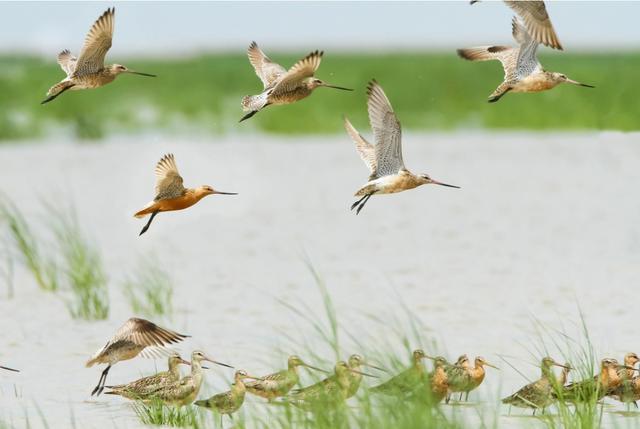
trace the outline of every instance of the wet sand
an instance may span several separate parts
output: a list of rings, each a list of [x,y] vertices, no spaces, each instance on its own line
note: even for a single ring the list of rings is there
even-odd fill
[[[532,378],[539,373],[530,354],[539,344],[536,322],[577,334],[581,307],[598,355],[619,358],[636,347],[636,285],[640,270],[640,134],[603,133],[599,134],[556,134],[404,135],[404,158],[408,168],[417,173],[428,173],[435,179],[462,186],[459,190],[430,185],[392,196],[374,196],[358,217],[349,209],[354,193],[369,175],[347,137],[307,138],[229,137],[198,141],[128,138],[99,144],[39,143],[0,146],[3,167],[1,191],[11,198],[41,230],[44,240],[48,219],[40,200],[75,205],[83,228],[100,248],[110,282],[111,313],[108,321],[90,322],[72,320],[61,297],[40,291],[29,274],[16,262],[14,299],[7,299],[4,285],[0,284],[1,344],[0,363],[23,370],[20,374],[0,372],[0,420],[23,428],[28,413],[32,427],[43,427],[37,409],[41,410],[50,428],[83,427],[141,428],[127,402],[106,395],[92,400],[89,393],[99,378],[101,368],[84,369],[84,362],[132,313],[121,287],[144,255],[155,255],[171,273],[175,283],[174,316],[160,322],[194,337],[180,347],[186,354],[198,346],[222,361],[259,374],[284,365],[276,350],[299,353],[283,333],[303,341],[314,336],[310,327],[276,301],[280,298],[292,304],[304,302],[321,316],[321,297],[305,262],[308,258],[325,281],[342,323],[353,334],[366,336],[369,346],[384,337],[402,354],[400,339],[393,341],[393,326],[371,321],[370,314],[384,320],[403,319],[401,302],[426,326],[424,337],[437,339],[440,349],[431,351],[454,359],[461,353],[484,356],[503,370],[488,370],[487,380],[471,397],[489,414],[507,415],[507,407],[498,409],[498,401],[527,381],[499,358],[501,354]],[[144,223],[131,215],[153,197],[154,165],[165,152],[173,152],[187,186],[205,184],[241,195],[208,197],[188,211],[158,215],[147,234],[137,237]],[[125,382],[154,370],[155,362],[139,359],[114,366],[107,384]],[[216,370],[208,375],[201,397],[224,388],[232,373]],[[530,426],[533,420],[500,416],[500,427]],[[345,354],[358,351],[350,337],[342,335]],[[330,348],[318,342],[315,351],[331,360]],[[250,399],[248,415],[265,405]],[[625,418],[609,412],[605,420]]]

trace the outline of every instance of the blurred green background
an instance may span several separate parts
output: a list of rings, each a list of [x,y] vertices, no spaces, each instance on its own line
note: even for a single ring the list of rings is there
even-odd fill
[[[499,62],[472,63],[460,59],[453,53],[439,53],[363,55],[335,54],[325,55],[317,76],[332,83],[355,88],[355,94],[323,88],[296,105],[269,107],[247,122],[237,123],[242,114],[240,102],[242,95],[260,93],[261,85],[245,56],[219,54],[176,60],[120,60],[133,69],[158,74],[156,79],[129,75],[120,76],[115,83],[96,90],[68,92],[49,104],[39,105],[48,88],[65,76],[56,64],[36,57],[0,56],[0,140],[41,138],[45,135],[73,136],[80,139],[100,139],[112,133],[163,132],[183,133],[189,131],[209,134],[256,132],[291,134],[341,133],[341,115],[348,115],[359,128],[366,129],[365,85],[373,76],[383,85],[406,130],[524,129],[533,130],[636,130],[640,128],[640,92],[637,81],[640,64],[640,53],[598,54],[551,54],[540,57],[547,70],[560,71],[577,80],[595,85],[595,90],[566,84],[539,94],[508,94],[496,104],[488,104],[486,98],[503,79]],[[271,53],[270,57],[288,67],[300,57],[289,54]]]

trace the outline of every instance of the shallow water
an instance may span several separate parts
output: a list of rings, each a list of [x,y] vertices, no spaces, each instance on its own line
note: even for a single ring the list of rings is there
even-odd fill
[[[15,295],[11,300],[0,283],[1,344],[0,363],[23,370],[20,374],[0,372],[0,420],[19,427],[43,427],[38,408],[51,428],[104,428],[140,428],[127,402],[110,396],[89,397],[102,368],[84,369],[84,362],[132,313],[122,293],[123,282],[145,255],[154,254],[171,273],[175,283],[175,313],[161,323],[194,337],[180,347],[186,353],[201,347],[222,361],[258,374],[284,366],[282,355],[295,352],[287,334],[332,361],[331,350],[313,337],[312,328],[277,302],[279,297],[294,305],[303,302],[322,316],[321,297],[305,262],[308,258],[327,284],[342,324],[350,333],[363,336],[372,350],[383,337],[403,354],[400,339],[393,339],[393,326],[372,321],[367,315],[404,320],[401,302],[426,326],[424,337],[438,340],[439,350],[427,350],[453,359],[461,353],[481,355],[502,368],[501,372],[489,369],[485,383],[470,396],[489,417],[498,412],[501,427],[538,427],[536,419],[520,418],[524,412],[497,407],[498,400],[527,381],[499,357],[503,355],[531,379],[538,373],[530,352],[540,345],[535,321],[578,335],[580,305],[598,355],[618,357],[636,347],[636,284],[640,269],[640,147],[638,134],[575,134],[406,135],[404,149],[406,165],[415,172],[428,172],[435,179],[462,186],[460,190],[427,185],[398,195],[373,197],[358,217],[349,211],[353,192],[366,181],[367,172],[347,137],[282,140],[258,136],[195,142],[149,138],[115,140],[104,144],[38,143],[0,146],[3,169],[1,189],[38,225],[45,242],[48,218],[40,201],[44,199],[62,206],[74,202],[81,224],[101,250],[110,282],[111,314],[108,321],[86,322],[71,319],[62,297],[40,291],[16,260]],[[153,166],[164,152],[174,152],[186,185],[208,184],[240,196],[211,196],[185,212],[159,215],[146,235],[137,237],[144,223],[131,215],[153,197]],[[116,365],[109,374],[109,383],[125,382],[155,369],[154,361],[138,359]],[[232,373],[216,370],[209,374],[201,396],[224,388]],[[619,414],[626,409],[610,401],[605,422],[636,426],[635,419]],[[350,337],[342,335],[345,355],[358,351]],[[245,410],[249,414],[266,406],[252,399]],[[474,407],[454,407],[471,418],[478,413]]]

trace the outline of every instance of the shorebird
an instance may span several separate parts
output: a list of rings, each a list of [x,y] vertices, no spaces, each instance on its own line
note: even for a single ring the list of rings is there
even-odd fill
[[[252,42],[247,51],[250,63],[254,68],[257,75],[262,82],[264,89],[261,94],[243,97],[242,104],[243,111],[250,112],[241,118],[241,122],[254,116],[257,112],[270,105],[279,105],[290,104],[308,97],[317,87],[324,87],[352,91],[352,89],[332,85],[314,76],[320,64],[323,55],[322,51],[314,51],[296,63],[287,71],[280,65],[271,61],[258,46],[256,42]]]
[[[468,401],[469,392],[477,388],[483,381],[485,377],[485,372],[484,365],[495,369],[499,369],[499,368],[489,363],[482,357],[476,357],[474,361],[474,368],[468,367],[466,370],[466,382],[462,389],[463,392],[465,392],[465,401]]]
[[[459,356],[455,365],[450,365],[445,368],[447,375],[449,387],[449,393],[446,398],[446,403],[450,402],[451,394],[456,392],[460,392],[459,402],[462,400],[462,396],[468,380],[468,375],[467,371],[470,365],[468,355],[464,354]]]
[[[488,102],[497,102],[506,92],[539,92],[551,89],[562,83],[567,83],[590,88],[595,87],[570,79],[564,74],[557,72],[551,72],[544,70],[537,57],[538,42],[530,36],[525,27],[514,17],[512,24],[512,35],[520,47],[515,48],[507,46],[485,46],[462,49],[457,50],[458,55],[462,58],[472,61],[480,61],[497,60],[501,62],[505,73],[504,80],[488,98]]]
[[[180,210],[190,207],[198,202],[203,198],[209,195],[215,194],[228,195],[237,195],[237,193],[225,192],[218,191],[207,185],[204,185],[197,188],[185,188],[183,185],[183,180],[178,171],[173,154],[165,154],[157,164],[155,169],[156,181],[155,191],[156,195],[153,201],[149,203],[141,210],[134,214],[134,217],[141,218],[151,213],[151,215],[148,221],[139,234],[140,235],[144,234],[148,229],[155,216],[160,212]]]
[[[439,182],[430,178],[428,174],[415,175],[405,168],[402,155],[401,138],[401,127],[389,100],[381,87],[376,80],[371,80],[367,86],[368,102],[368,112],[375,144],[369,143],[355,128],[345,116],[344,123],[347,132],[356,145],[357,152],[371,172],[368,183],[356,192],[355,197],[362,197],[351,205],[351,210],[357,207],[356,214],[360,212],[371,196],[375,194],[390,194],[412,189],[425,184],[435,184],[455,188],[460,187]]]
[[[297,389],[292,391],[287,398],[287,402],[298,407],[309,410],[317,406],[336,406],[343,403],[346,399],[351,385],[351,379],[350,374],[357,374],[365,376],[374,377],[373,375],[367,374],[351,368],[345,361],[338,361],[334,368],[334,374],[329,377],[324,379],[319,382],[301,389]]]
[[[451,366],[443,356],[438,356],[433,358],[434,364],[434,371],[428,375],[428,388],[426,397],[427,401],[431,406],[439,403],[446,397],[449,390],[448,376],[447,373],[446,368]]]
[[[635,352],[630,352],[624,355],[624,365],[628,367],[634,368],[637,363],[640,362],[640,359]],[[635,374],[634,375],[635,370],[633,369],[620,368],[618,371],[619,376],[624,380],[629,378],[629,380],[633,378]]]
[[[354,354],[349,357],[348,361],[348,365],[350,369],[358,371],[358,372],[348,372],[349,380],[349,385],[346,392],[346,399],[350,398],[356,394],[358,390],[362,380],[363,376],[360,370],[362,366],[369,367],[381,371],[386,371],[382,368],[378,366],[369,363],[365,361],[363,357],[357,354]]]
[[[172,353],[168,359],[168,371],[164,371],[153,375],[142,378],[126,384],[110,386],[104,386],[112,390],[104,392],[106,394],[117,395],[134,400],[149,400],[154,398],[153,393],[159,388],[169,384],[174,383],[180,380],[179,364],[191,365],[189,361],[182,359],[178,353]]]
[[[248,379],[261,380],[261,378],[252,376],[243,370],[240,370],[235,372],[234,381],[230,390],[213,396],[205,400],[200,400],[195,402],[195,405],[217,411],[221,416],[221,428],[222,426],[222,415],[228,415],[231,420],[233,420],[232,415],[234,413],[241,407],[244,401],[247,388],[243,380]]]
[[[638,407],[637,401],[640,400],[640,376],[636,376],[628,379],[623,379],[620,385],[610,391],[607,395],[616,399],[621,402],[626,403],[633,403],[637,409]]]
[[[99,382],[90,395],[100,394],[104,389],[107,375],[112,366],[118,362],[131,359],[142,353],[143,357],[152,357],[159,354],[166,354],[168,350],[162,350],[165,346],[182,341],[189,336],[160,327],[148,320],[137,318],[129,318],[110,340],[87,361],[86,367],[90,367],[96,364],[107,364],[101,375]]]
[[[425,354],[424,350],[418,349],[412,352],[412,366],[406,370],[393,377],[385,382],[370,389],[371,393],[381,393],[387,395],[403,395],[411,393],[416,390],[425,379],[426,373],[424,365],[422,361],[425,358],[433,359]]]
[[[611,393],[622,384],[622,379],[619,374],[620,369],[634,370],[634,368],[624,365],[619,364],[617,360],[612,358],[606,358],[601,361],[600,372],[599,374],[591,378],[570,384],[564,387],[562,391],[562,398],[569,402],[584,402],[592,400],[594,397],[598,400]]]
[[[504,1],[508,6],[518,14],[523,21],[528,31],[537,42],[558,50],[563,50],[554,29],[546,9],[544,1],[531,1],[517,0],[515,1]],[[470,3],[473,4],[481,0],[471,0]]]
[[[117,76],[123,73],[137,74],[142,76],[155,77],[155,75],[131,70],[123,65],[118,64],[104,65],[105,56],[112,44],[115,8],[109,8],[94,23],[86,37],[80,54],[77,58],[68,50],[64,50],[58,54],[57,62],[65,73],[67,77],[49,89],[47,93],[47,97],[41,104],[49,102],[68,90],[91,89],[101,87],[115,80]]]
[[[306,364],[299,356],[293,355],[288,358],[288,368],[265,376],[245,384],[248,392],[255,395],[268,399],[270,401],[278,397],[286,395],[299,381],[299,376],[297,368],[301,366],[318,371],[327,372],[319,368]]]
[[[543,410],[557,400],[553,394],[555,376],[553,373],[552,366],[556,366],[566,368],[566,366],[558,363],[551,357],[544,357],[541,362],[541,375],[540,379],[526,385],[510,396],[502,399],[502,403],[522,408],[533,408],[533,416],[538,408]]]
[[[0,366],[0,369],[2,369],[14,372],[20,372],[19,370],[11,368],[4,366]]]
[[[571,368],[570,364],[566,362],[562,368],[560,376],[558,378],[558,385],[559,387],[563,387],[567,384],[569,372],[570,372],[572,368]]]
[[[192,352],[191,363],[191,374],[184,377],[178,381],[170,384],[163,385],[153,392],[153,397],[169,405],[180,406],[191,404],[197,396],[201,387],[203,379],[202,368],[202,362],[207,361],[224,367],[233,368],[232,366],[219,362],[207,356],[204,352],[196,350]]]

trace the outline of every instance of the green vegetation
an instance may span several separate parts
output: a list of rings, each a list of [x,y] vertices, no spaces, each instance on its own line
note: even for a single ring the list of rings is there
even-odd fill
[[[187,427],[197,429],[203,427],[199,413],[195,408],[190,406],[186,407],[170,407],[165,405],[160,401],[154,401],[148,404],[144,404],[140,402],[134,404],[133,409],[136,414],[142,423],[152,425],[158,425],[174,427]]]
[[[74,211],[64,212],[54,212],[56,221],[53,227],[63,261],[61,265],[66,281],[66,285],[71,293],[72,299],[67,303],[72,317],[88,320],[98,320],[107,319],[109,312],[109,303],[107,279],[102,266],[101,257],[98,251],[83,234]]]
[[[570,130],[604,129],[639,130],[640,90],[636,84],[637,72],[640,67],[640,53],[594,54],[545,53],[541,59],[548,70],[560,71],[577,80],[596,85],[596,90],[566,85],[540,94],[507,94],[499,103],[489,104],[485,100],[500,82],[503,74],[498,62],[473,63],[461,60],[453,52],[371,55],[332,53],[325,55],[318,76],[336,84],[355,88],[355,94],[321,88],[310,98],[294,105],[267,109],[240,126],[236,123],[241,116],[240,100],[243,95],[260,92],[261,85],[244,55],[217,54],[187,59],[153,60],[119,59],[133,68],[154,73],[160,77],[120,76],[116,83],[100,89],[66,93],[50,104],[39,105],[48,88],[65,75],[54,62],[30,57],[2,56],[0,64],[0,140],[34,138],[71,134],[80,139],[99,139],[114,131],[129,133],[161,130],[172,133],[216,134],[258,131],[283,134],[342,133],[342,114],[348,115],[357,127],[366,129],[365,87],[368,80],[375,77],[385,88],[406,130],[459,130],[485,128],[493,129]],[[288,67],[303,55],[270,53],[272,58]]]
[[[40,288],[46,291],[55,291],[59,288],[58,275],[55,263],[40,252],[39,243],[21,211],[7,199],[3,198],[0,202],[0,219],[6,224],[9,234],[18,253],[21,257],[23,264],[32,274],[36,282]]]
[[[124,290],[134,312],[149,317],[169,315],[172,313],[173,284],[169,273],[161,268],[157,260],[153,259],[148,259],[141,262],[138,266],[133,276],[126,281]]]

